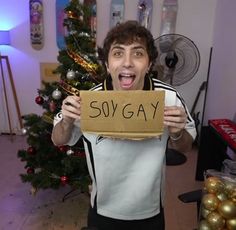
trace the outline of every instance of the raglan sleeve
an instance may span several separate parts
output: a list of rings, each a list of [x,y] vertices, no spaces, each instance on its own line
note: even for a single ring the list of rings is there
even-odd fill
[[[195,139],[197,134],[195,123],[194,119],[192,117],[184,100],[178,92],[177,94],[176,101],[176,105],[178,106],[182,106],[184,109],[187,115],[187,121],[185,126],[185,130],[191,135],[193,139]]]

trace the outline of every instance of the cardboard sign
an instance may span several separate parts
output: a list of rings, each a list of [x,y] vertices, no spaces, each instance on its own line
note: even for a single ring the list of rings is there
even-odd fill
[[[136,91],[80,91],[81,101],[81,130],[84,132],[93,133],[109,137],[133,139],[140,139],[159,136],[163,133],[163,123],[164,103],[165,91],[146,91],[138,90]]]

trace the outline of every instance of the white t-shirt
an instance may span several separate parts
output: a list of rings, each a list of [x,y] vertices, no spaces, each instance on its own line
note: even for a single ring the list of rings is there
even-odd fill
[[[168,133],[166,129],[160,138],[151,138],[137,141],[120,139],[108,138],[87,133],[81,133],[79,126],[79,122],[75,122],[73,133],[68,145],[74,145],[82,134],[85,148],[87,163],[90,175],[93,182],[92,186],[91,201],[91,206],[96,208],[98,214],[112,218],[126,220],[142,219],[149,218],[158,214],[164,199],[165,169],[165,154],[168,137]],[[184,107],[188,117],[185,129],[186,129],[194,139],[196,135],[195,125],[183,100],[173,87],[158,80],[146,77],[145,82],[144,90],[165,90],[165,106],[171,106],[175,105]],[[108,79],[91,90],[112,90],[111,79]],[[54,118],[54,125],[58,123],[62,118],[60,113]]]

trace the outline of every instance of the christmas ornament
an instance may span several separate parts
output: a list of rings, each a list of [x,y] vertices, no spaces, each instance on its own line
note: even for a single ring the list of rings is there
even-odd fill
[[[78,53],[72,52],[74,51],[67,50],[68,55],[78,64],[80,65],[93,76],[93,79],[96,80],[95,76],[97,75],[96,71],[98,70],[99,66],[97,64],[93,63],[89,60],[85,60],[87,59],[84,57],[82,57],[82,55]]]
[[[223,201],[219,204],[218,211],[223,217],[227,219],[231,219],[236,217],[236,204],[232,201],[228,200],[224,200],[226,201]]]
[[[209,224],[211,227],[211,229],[215,230],[219,230],[223,229],[223,228],[225,224],[225,219],[217,212],[211,212],[207,217],[207,219],[206,219]]]
[[[60,99],[62,95],[61,91],[60,91],[57,89],[53,91],[52,96],[55,100],[59,100]]]
[[[66,185],[68,182],[68,177],[66,176],[62,176],[61,175],[60,180],[63,185]]]
[[[38,95],[35,99],[35,101],[38,105],[42,105],[44,102],[44,101],[43,97],[39,96]]]
[[[213,194],[205,194],[202,199],[202,203],[205,208],[211,211],[215,210],[216,209],[217,209],[219,202],[220,202],[218,198]]]
[[[236,230],[236,216],[235,218],[227,220],[226,223],[227,229],[230,230]]]
[[[211,211],[207,209],[202,206],[201,209],[201,216],[206,219],[206,218]]]
[[[235,202],[236,205],[236,189],[234,189],[230,194],[229,196],[232,201]]]
[[[236,183],[228,180],[226,180],[225,183],[225,190],[228,195],[231,195],[235,189],[236,192]]]
[[[78,14],[74,12],[69,10],[70,11],[66,11],[67,16],[68,18],[80,20],[81,18],[82,17],[78,16]]]
[[[72,70],[68,70],[67,74],[66,75],[67,79],[69,80],[73,80],[74,79],[76,75],[74,71]]]
[[[50,101],[49,104],[49,109],[52,113],[55,112],[56,108],[56,103],[54,101]]]
[[[81,32],[77,35],[80,37],[85,37],[89,38],[90,36],[90,34],[85,32]]]
[[[75,88],[63,81],[61,81],[60,84],[62,88],[63,89],[67,92],[73,95],[79,96],[80,94],[79,90]]]
[[[199,224],[198,230],[212,230],[212,229],[209,223],[205,220],[201,220]]]
[[[208,177],[204,182],[205,189],[206,189],[208,193],[220,193],[223,189],[224,185],[222,181],[217,177]]]
[[[34,169],[32,168],[28,168],[27,170],[27,174],[34,174]]]
[[[27,153],[30,155],[35,155],[36,153],[36,149],[34,147],[30,146],[27,150]]]
[[[66,153],[68,154],[66,155],[71,155],[75,152],[71,149],[70,149],[69,150],[68,149]]]
[[[216,194],[217,198],[221,201],[227,200],[228,198],[226,194],[227,193],[222,192],[218,194]]]
[[[26,135],[28,131],[26,128],[23,128],[21,129],[22,135]]]
[[[65,153],[67,151],[68,147],[64,145],[58,147],[59,151]]]

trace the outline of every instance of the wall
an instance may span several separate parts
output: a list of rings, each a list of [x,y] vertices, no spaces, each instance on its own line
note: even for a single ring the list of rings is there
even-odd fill
[[[206,124],[209,119],[226,118],[234,120],[236,123],[236,103],[235,99],[236,93],[235,91],[236,87],[235,65],[236,67],[236,33],[235,26],[236,16],[235,12],[236,6],[236,0],[226,0],[224,1],[218,1],[217,5],[216,14],[216,19],[214,32],[213,49],[212,62],[210,74],[209,79],[209,86],[207,94],[206,107],[204,119]]]
[[[58,51],[55,38],[55,0],[50,0],[44,1],[45,43],[44,48],[39,51],[33,50],[30,45],[29,34],[29,11],[28,0],[21,0],[19,5],[19,0],[0,0],[0,29],[11,29],[12,47],[0,47],[1,52],[9,56],[21,111],[22,114],[35,113],[42,113],[41,109],[34,101],[41,81],[39,67],[39,62],[56,62]],[[209,54],[212,43],[213,29],[215,14],[216,0],[207,0],[207,5],[205,0],[179,0],[179,10],[177,18],[176,33],[182,34],[190,38],[198,46],[201,56],[201,64],[198,72],[192,80],[178,88],[186,101],[187,105],[191,108],[199,87],[206,78],[207,74]],[[101,45],[103,39],[109,28],[109,10],[110,0],[98,0],[98,21],[97,44]],[[155,37],[158,37],[160,28],[161,8],[162,0],[153,0],[154,6],[151,31]],[[126,8],[125,15],[125,19],[136,19],[136,11],[139,0],[125,0]],[[0,130],[7,129],[3,96],[1,93],[0,110],[4,112],[0,114]],[[197,110],[202,110],[203,100],[202,96],[197,106]],[[17,129],[17,120],[14,114],[12,114],[15,129]],[[9,28],[3,28],[7,23]],[[14,104],[10,105],[13,109]]]

